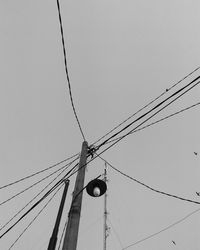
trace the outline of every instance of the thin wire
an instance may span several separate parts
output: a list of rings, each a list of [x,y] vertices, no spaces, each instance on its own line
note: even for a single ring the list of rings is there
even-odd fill
[[[136,112],[130,116],[118,125],[113,128],[113,129],[108,132],[103,136],[98,139],[98,140],[93,143],[94,144],[95,144],[104,138],[115,130],[129,120],[140,112],[144,110],[146,108],[152,104],[161,97],[180,83],[191,75],[195,72],[200,69],[200,67],[198,67],[195,69],[180,80],[169,88],[166,90],[168,90],[167,92],[165,91],[162,93],[157,97],[148,103]]]
[[[60,173],[47,185],[36,195],[21,209],[12,217],[0,228],[0,231],[4,228],[14,219],[29,205],[44,191],[60,176],[66,169],[64,169],[64,171],[63,169],[61,173]],[[62,179],[58,181],[57,184],[61,181],[66,177],[66,175],[62,178],[60,178]],[[75,161],[74,159],[70,164],[69,162],[69,166]],[[76,163],[75,167],[77,165]]]
[[[58,250],[60,250],[61,244],[63,239],[64,233],[66,229],[68,221],[68,216],[64,226],[61,236],[59,243]]]
[[[124,249],[123,246],[123,245],[119,236],[119,235],[115,229],[110,219],[108,218],[109,221],[112,228],[117,239],[119,243],[121,248]]]
[[[55,164],[42,170],[27,176],[20,179],[12,182],[3,186],[0,187],[0,189],[7,188],[5,187],[11,186],[20,182],[27,179],[32,177],[36,175],[46,171],[59,165],[65,162],[66,161],[67,161],[73,158],[79,154],[79,153],[76,154],[70,157]]]
[[[173,227],[182,222],[194,214],[200,211],[200,207],[199,209],[195,210],[192,212],[188,214],[184,217],[166,227],[161,230],[146,237],[133,243],[129,245],[124,248],[121,249],[124,250],[136,245],[156,236],[165,231]]]
[[[189,91],[200,83],[200,81],[193,86],[188,89],[174,99],[168,103],[163,107],[161,108],[152,115],[138,125],[133,129],[118,139],[117,141],[113,142],[113,143],[91,159],[84,165],[80,168],[75,171],[70,175],[67,177],[69,178],[92,161],[96,159],[96,158],[104,153],[112,147],[114,146],[120,141],[126,137],[131,134],[138,128],[153,117],[159,113],[167,107],[178,99]],[[104,144],[106,144],[109,139],[108,139],[95,148],[95,152],[99,150]],[[168,98],[166,99],[157,105],[152,109],[154,109],[161,105],[163,103],[164,103]],[[128,125],[123,129],[119,132],[115,134],[117,134],[121,132],[134,123],[136,120],[135,121]],[[200,78],[200,75],[199,77],[192,81],[190,84],[196,80],[196,79]],[[147,114],[146,112],[146,114],[138,118],[139,119],[140,119]],[[149,113],[153,110],[151,109],[148,113]],[[88,156],[91,155],[90,153]],[[177,93],[176,91],[175,95]],[[113,137],[112,135],[111,139]],[[180,93],[180,90],[179,91]]]
[[[134,132],[129,133],[132,134],[136,132],[138,132],[146,128],[156,124],[167,119],[172,117],[181,113],[197,106],[200,105],[200,102],[197,103],[190,106],[180,110],[165,117],[160,119],[145,126],[133,131]],[[121,138],[122,137],[117,137],[119,138],[116,138],[107,142],[106,144],[111,143]]]
[[[0,203],[0,206],[8,202],[9,201],[10,201],[20,195],[32,188],[43,181],[47,179],[51,176],[62,170],[64,168],[66,169],[67,168],[69,164],[67,164],[63,166],[57,170],[45,177],[36,182],[30,186],[19,192],[6,200]],[[74,160],[76,160],[80,157],[78,157]]]
[[[4,233],[0,235],[0,239],[1,238],[4,236],[12,229],[26,216],[37,206],[52,192],[62,183],[60,182],[59,182],[55,184],[50,190],[45,193],[41,199],[37,201],[34,205],[23,214],[14,224],[7,229]]]
[[[116,136],[120,133],[124,131],[124,130],[128,128],[133,124],[143,118],[147,115],[149,114],[163,104],[171,98],[178,94],[180,92],[188,87],[193,83],[200,78],[200,76],[197,77],[189,83],[180,89],[178,90],[167,98],[152,108],[147,112],[136,119],[132,122],[130,123],[119,131],[117,132],[109,138],[107,139],[98,146],[98,148],[105,144],[111,139]],[[198,82],[191,87],[176,98],[167,104],[163,109],[168,106],[183,95],[187,92],[193,88],[200,83]],[[155,113],[155,114],[159,113],[162,109],[161,110]],[[150,118],[154,116],[153,114]],[[145,121],[147,121],[146,119]]]
[[[150,190],[163,195],[178,199],[184,201],[196,204],[199,204],[200,206],[200,202],[189,199],[184,198],[179,196],[164,192],[151,187],[140,181],[124,173],[115,167],[106,160],[100,156],[96,153],[97,156],[105,162],[113,169],[117,172],[124,176],[141,185],[145,187]]]
[[[153,117],[159,113],[171,104],[188,92],[195,87],[200,83],[200,81],[198,82],[189,88],[187,89],[181,94],[168,103],[163,107],[161,108],[152,115],[146,119],[138,125],[133,129],[121,137],[106,148],[97,155],[100,155],[104,153],[112,147],[114,146],[120,141],[132,133],[142,125]],[[148,114],[152,112],[152,111],[160,106],[172,97],[176,95],[183,90],[200,78],[200,76],[197,77],[189,83],[180,89],[164,100],[155,106],[150,110],[132,122],[118,132],[113,135],[108,139],[103,142],[99,145],[95,147],[95,152],[97,151],[112,138],[119,134],[132,125],[132,124],[146,116]],[[99,156],[95,156],[80,168],[75,171],[71,174],[67,176],[69,178],[92,161],[96,159]],[[93,154],[91,152],[87,157]]]
[[[105,149],[98,154],[100,155],[102,154],[115,145],[120,141],[126,137],[139,127],[145,123],[145,122],[149,120],[164,109],[172,103],[178,99],[187,92],[196,86],[200,83],[200,81],[195,84],[195,85],[191,87],[187,90],[174,99],[159,110],[155,113],[142,122],[133,129],[126,134],[124,135]],[[108,141],[106,139],[106,141],[99,146],[98,146],[96,150],[97,150]],[[123,130],[127,128],[127,126],[126,126]],[[92,159],[94,160],[97,156]],[[160,104],[156,105],[158,106],[159,105],[160,107]]]
[[[62,21],[60,7],[59,0],[57,0],[57,6],[59,18],[60,30],[61,31],[62,43],[64,58],[65,70],[68,83],[68,85],[70,97],[71,102],[74,114],[76,119],[82,136],[84,141],[86,141],[85,138],[83,131],[81,127],[81,125],[76,112],[74,104],[72,95],[71,86],[69,75],[67,63],[67,59],[65,46],[64,35]]]
[[[21,233],[18,237],[12,244],[9,249],[9,250],[13,248],[13,247],[17,242],[29,228],[33,223],[39,216],[49,204],[55,196],[59,191],[61,189],[62,185],[60,185],[60,186],[53,195],[42,208],[37,214],[31,221],[27,226]]]

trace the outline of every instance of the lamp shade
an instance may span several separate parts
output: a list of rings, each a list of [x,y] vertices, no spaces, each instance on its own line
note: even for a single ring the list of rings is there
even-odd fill
[[[86,187],[86,190],[89,195],[93,197],[97,197],[101,196],[106,192],[107,188],[107,187],[106,183],[102,180],[98,179],[93,179],[95,180],[90,181]]]

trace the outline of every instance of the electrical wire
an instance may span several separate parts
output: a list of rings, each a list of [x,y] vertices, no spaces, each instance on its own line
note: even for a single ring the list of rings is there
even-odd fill
[[[63,166],[57,170],[43,178],[36,182],[30,186],[19,192],[6,200],[0,203],[0,206],[8,202],[9,201],[10,201],[20,195],[32,188],[43,181],[47,179],[51,176],[62,170],[64,167],[66,171],[66,168],[67,170],[69,164],[67,164]],[[76,161],[79,157],[75,159]]]
[[[119,235],[113,225],[110,219],[108,218],[109,223],[110,221],[111,228],[112,228],[115,235],[118,241],[121,248],[124,249],[123,246],[122,242],[119,236]]]
[[[80,168],[79,168],[69,175],[69,174],[73,169],[70,170],[70,172],[68,172],[67,177],[69,178],[79,171],[80,169],[84,167],[92,161],[96,159],[96,158],[104,153],[112,147],[114,146],[120,141],[126,137],[131,134],[142,125],[153,117],[159,113],[171,104],[177,100],[192,89],[197,86],[200,82],[200,81],[194,84],[194,85],[187,89],[186,88],[196,81],[196,80],[200,78],[200,76],[197,77],[189,83],[180,89],[164,100],[155,106],[147,112],[129,124],[106,140],[99,145],[95,147],[95,152],[97,151],[111,139],[117,135],[125,130],[132,125],[132,124],[141,119],[150,113],[155,109],[162,105],[164,103],[171,98],[176,95],[183,90],[186,89],[186,90],[171,101],[157,111],[152,115],[147,118],[133,129],[131,130],[127,133],[122,136],[117,140],[110,145],[99,153],[97,157],[97,155],[93,157],[84,165]],[[92,153],[91,153],[86,157],[92,156]]]
[[[39,174],[44,172],[61,164],[73,158],[78,155],[80,154],[78,153],[74,155],[55,164],[51,166],[37,172],[29,175],[18,180],[14,181],[10,183],[0,187],[0,189],[4,189],[5,188],[11,186],[27,179]]]
[[[46,203],[42,208],[37,214],[26,227],[17,238],[12,244],[9,249],[9,250],[12,249],[17,242],[29,228],[33,223],[39,216],[49,204],[55,196],[60,190],[62,186],[61,184],[60,186],[52,196]]]
[[[158,123],[172,117],[181,113],[197,106],[200,105],[200,102],[197,103],[190,106],[180,110],[167,116],[156,121],[151,123],[136,130],[135,130],[129,134],[132,134],[136,132],[138,132],[142,130]],[[119,138],[116,138],[107,142],[106,144],[111,143],[121,138],[122,137],[117,137]]]
[[[159,191],[150,187],[143,183],[139,182],[137,182],[143,185],[156,192],[158,192],[162,194],[163,194],[176,198],[187,201],[192,202],[198,204],[200,204],[199,202],[194,201],[182,198],[183,197],[174,196],[176,195],[171,195],[167,193]],[[180,90],[179,90],[176,92],[171,96],[159,104],[155,107],[153,109],[157,108],[159,106],[167,100],[173,96],[178,93],[189,85],[188,85],[184,87]],[[164,107],[164,108],[168,106],[170,104],[176,100],[181,96],[187,92],[195,86],[200,83],[198,81],[198,83],[193,86],[193,87],[189,88],[189,90],[185,91],[183,94],[179,95],[176,99],[172,101]],[[131,178],[132,180],[136,181],[135,179],[125,174],[120,171],[119,172],[127,177]],[[131,130],[130,132],[118,140],[117,142],[122,139],[126,136],[134,131],[135,130]],[[198,76],[197,78],[190,83],[190,84],[197,80],[198,79],[200,78]],[[112,146],[117,143],[115,141],[115,143],[111,145],[111,146],[106,149],[107,150]],[[121,132],[128,127],[125,127],[124,129],[117,133],[117,134]],[[106,151],[104,149],[104,151],[100,153],[102,154],[102,153]],[[158,113],[157,111],[153,116]],[[102,147],[102,143],[99,147],[99,149],[101,145]],[[160,112],[163,108],[162,109],[158,111]],[[152,116],[149,118],[148,119],[152,118]],[[0,237],[1,238],[5,233]],[[107,161],[108,165],[111,165],[108,163]],[[143,121],[142,125],[144,123]],[[113,137],[112,135],[111,139]],[[108,141],[107,139],[106,142]],[[150,111],[152,111],[151,109]],[[128,126],[130,126],[129,124]],[[77,172],[76,170],[75,172]],[[145,121],[146,123],[146,120]]]
[[[184,201],[200,205],[200,202],[189,199],[188,199],[175,195],[165,192],[161,191],[151,187],[140,181],[126,174],[120,170],[115,167],[106,160],[96,153],[97,156],[105,162],[113,169],[117,172],[133,181],[141,185],[154,192],[170,197],[178,199]]]
[[[151,234],[148,236],[131,244],[127,246],[124,248],[121,249],[124,250],[125,250],[133,246],[137,245],[141,243],[158,235],[165,231],[166,231],[171,228],[186,220],[188,218],[194,214],[200,211],[200,207],[199,209],[197,209],[183,217],[184,218],[180,219],[166,227],[162,229],[155,233]]]
[[[77,112],[76,112],[73,100],[71,86],[69,75],[67,63],[66,49],[65,46],[64,35],[62,21],[60,7],[59,0],[57,0],[57,6],[59,18],[60,30],[61,31],[62,43],[64,58],[65,70],[68,84],[69,92],[71,103],[75,117],[77,121],[80,131],[84,141],[86,141],[81,125],[77,115]]]
[[[4,233],[0,235],[0,239],[1,238],[4,236],[13,228],[26,216],[37,206],[49,195],[62,183],[60,182],[57,183],[48,191],[44,194],[42,198],[38,200],[35,204],[22,215],[14,224],[7,229]]]
[[[96,148],[98,148],[102,146],[108,142],[108,141],[116,136],[120,133],[122,132],[131,126],[131,125],[140,120],[146,116],[159,107],[167,101],[178,94],[200,78],[200,76],[197,77],[189,83],[168,97],[158,104],[142,115],[130,123],[119,131],[117,132],[109,138],[107,139],[103,142]],[[173,100],[170,102],[165,106],[149,118],[149,119],[153,117],[154,115],[158,113],[163,109],[168,106],[183,95],[196,86],[200,83],[200,82],[195,83],[193,86],[186,90],[181,94]],[[146,119],[145,121],[147,121]],[[124,138],[123,136],[122,138]]]
[[[135,130],[138,128],[153,117],[159,113],[168,106],[175,101],[185,94],[187,92],[196,86],[200,83],[200,81],[195,84],[195,85],[191,87],[187,90],[174,99],[170,102],[160,109],[155,113],[142,122],[133,129],[124,135],[105,149],[98,154],[100,155],[102,154],[115,145],[120,141],[129,135]],[[101,144],[101,145],[96,148],[96,151],[103,145],[106,143],[107,143],[108,140],[107,140]],[[97,156],[95,156],[92,160],[96,159]],[[121,130],[125,130],[127,127],[127,126],[123,129]],[[159,105],[160,107],[160,104],[156,105],[158,106]]]
[[[189,91],[195,87],[200,83],[200,81],[199,81],[181,94],[161,108],[152,115],[151,116],[147,118],[133,129],[131,130],[127,133],[122,136],[117,140],[110,145],[99,153],[99,154],[93,157],[84,165],[80,168],[78,169],[68,176],[68,178],[69,178],[92,161],[96,159],[96,158],[104,153],[112,147],[114,146],[120,141],[126,137],[131,134],[142,125],[153,117],[159,113],[171,104],[177,100]],[[153,111],[156,108],[160,106],[170,98],[182,90],[187,87],[195,81],[200,78],[200,76],[199,76],[196,78],[191,82],[182,88],[177,91],[172,95],[160,103],[155,106],[154,108],[149,111],[132,122],[124,128],[99,145],[100,146],[95,147],[95,152],[99,150],[104,144],[108,143],[109,140],[116,135],[117,135],[126,129],[130,126],[135,122],[139,120],[149,113]],[[89,154],[88,156],[92,155],[93,154]]]
[[[62,173],[63,175],[63,173],[65,170],[66,169],[62,170],[62,172],[60,173],[48,184],[36,195],[21,209],[12,217],[0,228],[0,231],[4,228],[13,220],[29,205],[37,198],[38,198],[40,194],[48,188]],[[64,177],[63,177],[54,185],[58,184],[62,181],[64,180],[62,179],[66,178],[66,176],[65,174]],[[68,164],[72,164],[74,161],[74,160],[70,163]],[[74,165],[76,166],[79,164]]]
[[[149,186],[148,186],[145,184],[138,181],[139,184],[140,182],[140,184],[145,186],[146,187],[147,187],[153,191],[158,192],[161,194],[167,195],[172,197],[180,199],[186,201],[191,202],[196,204],[200,204],[199,202],[194,201],[180,197],[166,193],[152,188]],[[199,84],[199,82],[197,83],[192,87],[191,87],[183,93],[180,95],[175,99],[169,103],[163,108],[159,110],[159,111],[154,114],[153,115],[153,116],[159,112],[167,106],[169,105],[191,89],[198,84]],[[118,170],[119,172],[127,177],[133,179],[131,180],[137,181],[137,180],[125,174]],[[116,144],[116,142],[109,147],[100,153],[101,154],[107,150],[112,146],[115,144]],[[134,129],[132,130],[127,134],[121,138],[120,139],[120,140],[126,136],[127,135],[134,131]],[[65,175],[66,176],[74,169],[76,165]],[[73,174],[78,171],[78,170],[74,172],[73,173]],[[109,166],[110,164],[106,161]],[[6,233],[4,233],[0,238],[5,234]],[[195,80],[197,79],[193,80],[193,83]],[[148,118],[149,120],[152,116],[149,118]],[[95,160],[93,159],[89,161]],[[199,78],[198,76],[197,80]],[[143,121],[142,125],[144,123]],[[119,141],[118,139],[117,143]],[[98,157],[100,156],[98,155],[97,155]],[[117,170],[116,168],[115,170]]]
[[[152,100],[140,109],[138,111],[131,115],[126,119],[112,129],[103,136],[101,137],[92,144],[93,145],[97,143],[111,133],[125,123],[133,117],[139,113],[152,104],[165,94],[176,86],[184,80],[190,76],[195,72],[200,69],[200,67],[198,67],[195,69],[180,80],[167,89],[167,91],[162,92],[160,95]]]

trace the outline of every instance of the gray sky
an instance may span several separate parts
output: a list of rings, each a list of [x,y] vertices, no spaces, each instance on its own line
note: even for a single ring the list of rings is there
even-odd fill
[[[75,106],[87,140],[90,144],[193,70],[199,66],[200,40],[199,25],[200,19],[199,14],[200,2],[196,0],[156,0],[150,1],[110,0],[60,1],[65,37],[70,78]],[[0,53],[0,112],[1,116],[0,131],[0,155],[1,173],[0,180],[1,186],[40,170],[79,152],[81,148],[82,139],[72,111],[64,67],[62,48],[56,1],[18,0],[18,1],[0,1],[0,36],[1,40]],[[157,189],[198,201],[195,191],[200,191],[199,176],[199,155],[195,156],[194,151],[200,152],[199,133],[200,122],[199,106],[168,120],[127,137],[103,155],[111,164],[133,177]],[[108,168],[108,203],[110,234],[107,240],[108,250],[119,250],[156,232],[182,218],[200,206],[157,194],[125,178]],[[200,248],[199,232],[200,224],[200,213],[196,213],[183,222],[155,237],[129,248],[137,250],[166,250],[174,248],[178,250],[196,250]],[[84,194],[79,239],[77,250],[103,249],[103,198],[94,199]],[[61,195],[61,191],[13,248],[23,250],[41,250],[46,248],[54,223]],[[1,226],[51,180],[50,179],[1,207]],[[198,86],[151,120],[156,120],[199,101],[200,90]],[[38,208],[0,241],[0,249],[8,249],[37,212]],[[24,182],[0,191],[2,201],[47,175],[50,171]],[[98,158],[88,166],[85,183],[103,172],[104,163]],[[65,210],[66,216],[70,204],[74,177],[72,179]],[[179,85],[182,86],[200,74],[199,70],[195,74]],[[176,241],[176,246],[172,244],[172,240]]]

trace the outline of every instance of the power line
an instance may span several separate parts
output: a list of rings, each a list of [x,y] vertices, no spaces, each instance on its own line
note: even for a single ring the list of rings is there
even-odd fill
[[[186,90],[181,94],[161,108],[152,115],[138,125],[133,129],[124,135],[114,142],[113,143],[91,159],[86,163],[88,164],[99,156],[104,153],[112,147],[114,146],[120,141],[126,137],[131,134],[142,125],[153,117],[159,113],[182,96],[185,94],[200,83],[200,81],[188,89]],[[135,120],[117,133],[115,135],[110,137],[111,138],[120,133],[128,127],[138,120],[139,120],[149,113],[153,111],[154,109],[158,107],[174,95],[178,93],[176,91],[175,93],[160,103],[158,104],[152,109],[146,113]],[[109,139],[107,139],[107,140],[100,144],[99,146],[95,147],[95,151],[94,152],[98,151],[100,148],[101,147],[109,141]],[[196,78],[186,86],[179,90],[177,91],[179,92],[190,85],[192,83],[197,80],[200,76]],[[73,175],[80,170],[80,169],[75,171],[70,175],[67,177],[69,178]],[[81,166],[84,167],[85,167],[85,165]],[[92,155],[91,153],[90,155]]]
[[[200,105],[200,102],[197,103],[190,106],[180,110],[165,117],[160,119],[145,126],[133,131],[134,132],[129,133],[132,134],[136,132],[138,132],[142,130],[158,123],[172,117],[181,113],[197,106]],[[106,144],[111,143],[121,138],[122,137],[117,137],[119,138],[116,138],[107,142]]]
[[[104,153],[112,147],[114,146],[120,141],[126,137],[131,134],[142,125],[153,117],[159,113],[182,96],[185,94],[200,83],[200,81],[199,81],[181,94],[161,108],[152,115],[146,119],[138,125],[133,129],[124,135],[114,142],[109,146],[102,151],[97,155],[93,157],[86,163],[88,164],[99,156]],[[108,143],[108,141],[116,135],[117,135],[126,129],[134,123],[142,118],[151,112],[165,102],[170,98],[182,90],[187,87],[195,81],[200,78],[200,76],[194,79],[194,80],[185,86],[163,101],[155,106],[155,107],[143,115],[138,118],[121,130],[114,135],[110,137],[110,139],[105,140],[105,141],[96,147],[94,153],[100,149],[103,145]],[[81,169],[78,169],[68,176],[68,178],[69,178]],[[84,167],[85,167],[85,165],[81,166]],[[90,155],[92,155],[91,153]]]
[[[67,164],[63,166],[57,170],[43,178],[36,182],[30,186],[19,192],[6,200],[0,203],[0,206],[15,198],[20,195],[32,188],[43,181],[47,179],[51,176],[62,170],[64,167],[65,169],[66,170],[70,165],[71,164]],[[77,157],[75,160],[78,159]]]
[[[55,164],[51,166],[37,172],[22,178],[18,180],[14,181],[10,183],[0,187],[0,189],[3,189],[7,187],[11,186],[27,179],[39,174],[44,172],[61,164],[73,158],[79,154],[80,153],[78,153],[74,155]]]
[[[200,202],[189,199],[188,199],[175,195],[165,192],[161,191],[151,187],[140,181],[124,173],[115,167],[106,160],[104,159],[96,153],[97,156],[105,162],[113,169],[117,172],[124,176],[141,185],[145,187],[150,190],[163,195],[178,199],[184,201],[196,204],[200,204]]]
[[[133,129],[119,138],[119,139],[115,141],[109,146],[99,153],[98,156],[95,156],[90,159],[87,163],[88,164],[92,161],[94,160],[100,155],[104,153],[112,147],[114,146],[120,141],[126,137],[131,134],[142,125],[159,113],[163,110],[181,97],[195,87],[200,83],[200,81],[199,81],[179,95],[171,101],[147,118]],[[129,127],[134,123],[141,119],[152,112],[155,108],[156,109],[164,103],[171,98],[176,95],[183,90],[188,87],[198,79],[200,78],[200,76],[197,77],[189,83],[180,89],[164,100],[155,106],[147,112],[129,124],[106,140],[99,145],[95,147],[94,148],[94,152],[98,151],[102,146],[108,143],[110,139],[111,139],[128,128]],[[71,174],[67,177],[69,178],[77,172],[80,170],[76,170]],[[87,155],[92,157],[92,153],[91,153]],[[85,167],[85,164],[84,166],[81,167]]]
[[[62,21],[60,7],[59,0],[57,0],[57,6],[59,18],[60,30],[61,31],[62,43],[64,58],[65,70],[68,83],[69,92],[71,103],[75,117],[77,121],[80,131],[84,141],[86,141],[81,125],[76,112],[73,100],[71,86],[69,75],[67,63],[67,59],[65,46],[64,35]]]
[[[163,92],[157,97],[152,100],[136,112],[134,113],[126,119],[112,129],[103,136],[98,139],[98,140],[93,143],[94,144],[95,144],[104,138],[118,128],[126,122],[149,106],[159,99],[161,97],[167,93],[165,90],[164,92]],[[180,80],[167,89],[169,92],[172,89],[184,80],[190,76],[195,72],[200,69],[200,67],[198,67],[195,69]]]
[[[58,181],[55,185],[42,196],[42,198],[41,198],[29,209],[11,226],[2,234],[1,233],[0,238],[1,238],[5,235],[13,228],[26,216],[37,206],[49,195],[63,182],[63,178],[62,180]]]
[[[17,242],[29,228],[33,223],[39,216],[49,204],[55,196],[59,191],[61,189],[62,185],[60,185],[60,186],[53,195],[46,203],[42,208],[37,214],[26,227],[17,238],[12,244],[9,249],[9,250],[13,248],[13,247]]]
[[[108,141],[116,136],[120,133],[122,132],[131,126],[131,125],[140,120],[146,116],[159,107],[171,98],[175,96],[183,90],[190,86],[190,85],[196,81],[200,78],[200,76],[197,77],[189,83],[168,97],[145,113],[130,123],[119,131],[117,132],[109,138],[107,139],[98,146],[96,147],[98,148],[102,146],[108,142]],[[145,122],[154,116],[162,110],[168,106],[179,98],[193,88],[199,84],[200,82],[195,83],[193,86],[186,90],[181,94],[177,97],[162,108],[154,114],[147,119],[146,118]],[[117,142],[123,138],[127,136],[125,134],[125,136],[118,140]],[[139,125],[139,126],[143,124],[144,122]]]
[[[119,235],[113,225],[110,219],[108,218],[109,221],[112,229],[113,229],[113,231],[118,241],[121,248],[124,249],[123,246],[121,239],[120,239]]]
[[[199,209],[195,210],[192,212],[188,214],[181,219],[180,219],[177,221],[162,229],[155,233],[151,234],[148,236],[131,244],[121,249],[123,250],[127,249],[133,246],[137,245],[141,243],[158,235],[165,231],[166,231],[171,228],[184,221],[191,216],[196,213],[200,211],[200,207]]]
[[[0,228],[0,231],[4,228],[13,220],[29,205],[44,191],[60,176],[65,170],[66,169],[62,170],[62,172],[60,173],[49,183],[36,195],[21,209],[12,217]],[[64,177],[63,177],[55,184],[59,184],[66,176],[65,174]],[[68,164],[72,164],[74,161],[74,160],[70,163]],[[74,165],[76,166],[79,164]]]
[[[195,85],[191,87],[187,90],[174,99],[170,102],[160,109],[155,113],[142,122],[133,129],[124,135],[105,149],[98,154],[100,155],[102,154],[115,145],[120,141],[130,134],[135,130],[138,128],[153,117],[164,109],[172,103],[178,99],[187,92],[196,86],[200,83],[200,81],[195,84]],[[106,144],[108,140],[105,141],[96,148],[97,151],[103,144],[104,146],[105,142]],[[121,132],[127,128],[127,125],[125,128],[120,131]],[[133,124],[136,120],[135,121],[128,125],[129,126]],[[160,106],[161,103],[156,106],[156,107]],[[92,159],[93,161],[97,156]],[[164,99],[164,101],[162,103],[166,101]],[[141,118],[140,116],[139,120]],[[150,111],[152,111],[151,109]]]

